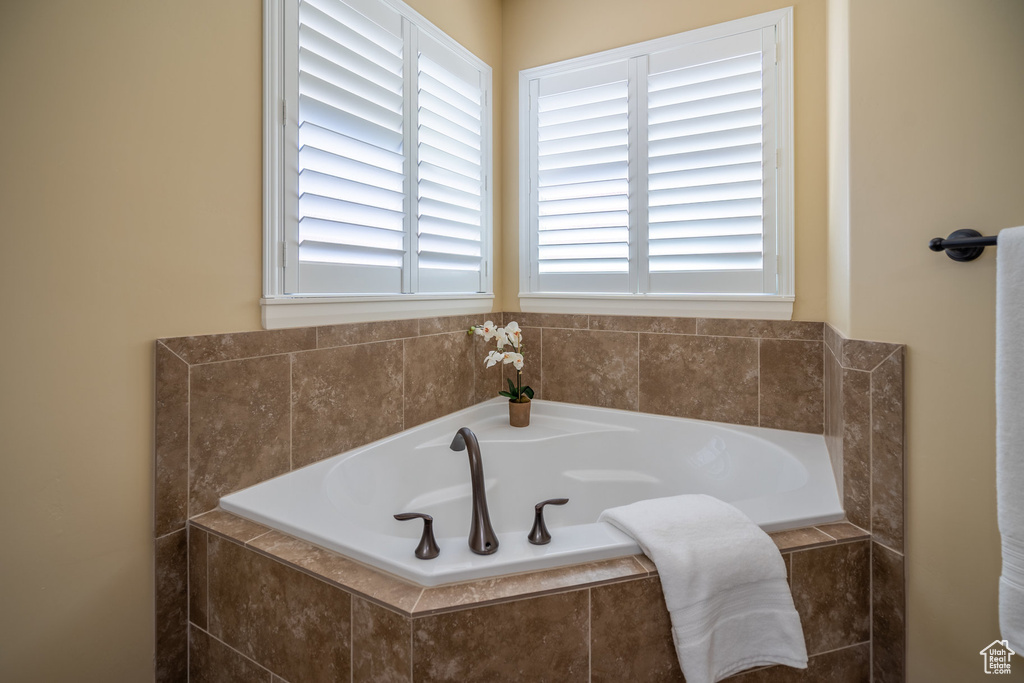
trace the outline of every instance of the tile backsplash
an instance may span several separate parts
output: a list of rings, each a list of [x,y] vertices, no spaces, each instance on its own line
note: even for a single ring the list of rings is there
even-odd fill
[[[494,397],[502,381],[502,368],[484,369],[483,358],[490,344],[465,333],[476,317],[450,317],[165,339],[157,341],[157,475],[156,536],[183,529],[186,519],[214,508],[220,496]],[[544,399],[741,424],[820,433],[824,432],[822,323],[509,313],[489,317],[518,320],[524,331],[528,364],[523,378]]]

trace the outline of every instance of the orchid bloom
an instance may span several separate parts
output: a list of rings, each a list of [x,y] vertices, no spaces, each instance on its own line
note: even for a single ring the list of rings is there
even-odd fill
[[[484,337],[485,341],[489,340],[495,336],[495,329],[493,321],[487,320],[482,325],[475,327],[475,333]]]
[[[505,335],[509,341],[509,343],[518,349],[522,341],[522,333],[518,325],[515,321],[511,321],[505,326],[504,331]]]
[[[517,377],[514,385],[511,378],[505,378],[509,386],[508,391],[499,391],[500,395],[508,397],[511,402],[526,403],[533,399],[534,393],[530,386],[522,386],[522,373],[525,363],[524,355],[522,351],[523,333],[516,321],[510,321],[505,327],[495,328],[493,321],[488,320],[482,324],[471,326],[467,333],[471,335],[480,335],[486,340],[495,339],[497,349],[487,353],[484,360],[486,368],[491,368],[500,362],[503,365],[513,365],[516,371]]]
[[[498,328],[495,332],[496,341],[498,349],[502,349],[504,346],[512,344],[511,342],[506,334],[505,328]]]
[[[502,364],[513,364],[517,370],[521,370],[524,363],[524,358],[522,354],[514,352],[504,352],[501,356]]]

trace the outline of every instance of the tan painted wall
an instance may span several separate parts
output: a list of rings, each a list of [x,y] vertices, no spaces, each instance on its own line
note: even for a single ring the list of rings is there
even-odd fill
[[[504,310],[519,310],[518,293],[518,72],[524,69],[794,5],[794,63],[795,96],[796,300],[793,319],[822,320],[826,310],[826,94],[826,0],[719,0],[700,2],[672,0],[504,0],[504,79],[505,99],[504,150],[503,271],[501,288]]]
[[[828,320],[838,329],[846,331],[850,328],[850,266],[849,261],[850,197],[850,104],[849,63],[849,0],[828,0],[827,21],[828,156],[828,221],[827,304]]]
[[[28,2],[0,0],[0,223],[2,227],[0,391],[0,549],[0,679],[16,681],[143,681],[152,677],[153,627],[152,520],[153,340],[158,337],[258,329],[261,261],[261,4],[255,0],[113,0]],[[496,67],[500,54],[499,0],[421,0],[412,4]]]
[[[857,0],[850,3],[851,152],[850,305],[850,335],[863,338],[907,343],[907,441],[909,681],[954,682],[982,679],[979,650],[998,636],[997,591],[1000,557],[995,505],[994,442],[994,290],[995,250],[989,249],[979,261],[962,265],[927,250],[928,239],[970,226],[989,234],[1024,222],[1024,128],[1021,124],[1024,101],[1024,3],[1014,0]],[[1017,680],[1024,679],[1024,666],[1016,657]]]

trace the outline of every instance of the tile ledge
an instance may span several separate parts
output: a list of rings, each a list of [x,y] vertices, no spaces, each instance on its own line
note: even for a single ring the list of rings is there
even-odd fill
[[[391,603],[379,595],[374,596],[309,567],[303,567],[267,549],[250,545],[252,541],[273,530],[218,508],[190,519],[189,524],[237,543],[297,570],[317,577],[348,592],[410,617],[420,617],[435,613],[455,611],[584,589],[599,585],[639,580],[658,576],[657,568],[647,556],[641,554],[538,570],[425,587],[411,608],[405,608]],[[872,539],[870,533],[846,521],[769,533],[781,553],[785,554],[821,547]],[[365,570],[376,574],[383,580],[409,584],[407,580],[299,538],[277,531],[279,533],[355,563]],[[631,560],[637,571],[615,575],[588,576],[590,569],[598,569],[616,560]],[[440,600],[438,604],[426,609],[420,604],[427,593],[436,594],[454,590],[472,595],[471,599],[460,598],[451,602]],[[569,577],[565,573],[578,573],[579,581]],[[532,586],[515,587],[527,580]]]
[[[844,520],[843,521],[785,530],[768,534],[782,553],[789,553],[821,547],[871,539],[871,533]]]
[[[189,524],[242,546],[294,569],[320,579],[343,590],[406,616],[417,617],[435,613],[455,611],[585,589],[595,586],[642,579],[658,575],[652,562],[644,555],[633,555],[538,570],[425,587],[305,540],[264,526],[218,508],[191,518]],[[304,566],[267,548],[255,546],[252,542],[272,532],[290,538],[341,558],[358,566],[363,570],[377,575],[383,581],[412,585],[423,590],[411,608],[394,605],[381,595],[373,595],[308,566]],[[424,594],[463,589],[473,595],[473,599],[442,604],[426,609],[421,604]],[[609,564],[622,561],[633,566],[633,571],[617,573]],[[534,587],[518,587],[514,585],[528,580]],[[579,573],[579,581],[564,575],[567,573]],[[590,569],[598,570],[599,576],[590,575]]]

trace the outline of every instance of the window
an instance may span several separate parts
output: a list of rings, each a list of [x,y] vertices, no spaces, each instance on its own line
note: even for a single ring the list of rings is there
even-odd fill
[[[264,325],[271,327],[400,315],[414,310],[421,316],[431,311],[422,301],[443,298],[446,312],[489,310],[491,234],[490,166],[491,162],[490,68],[410,8],[397,0],[265,0],[265,257]],[[316,303],[332,304],[326,318]],[[277,303],[297,304],[300,308],[282,309]]]
[[[525,310],[613,310],[627,304],[630,313],[680,311],[680,299],[700,302],[691,311],[787,318],[792,311],[792,160],[790,8],[530,70],[520,72],[521,182],[521,299]]]

